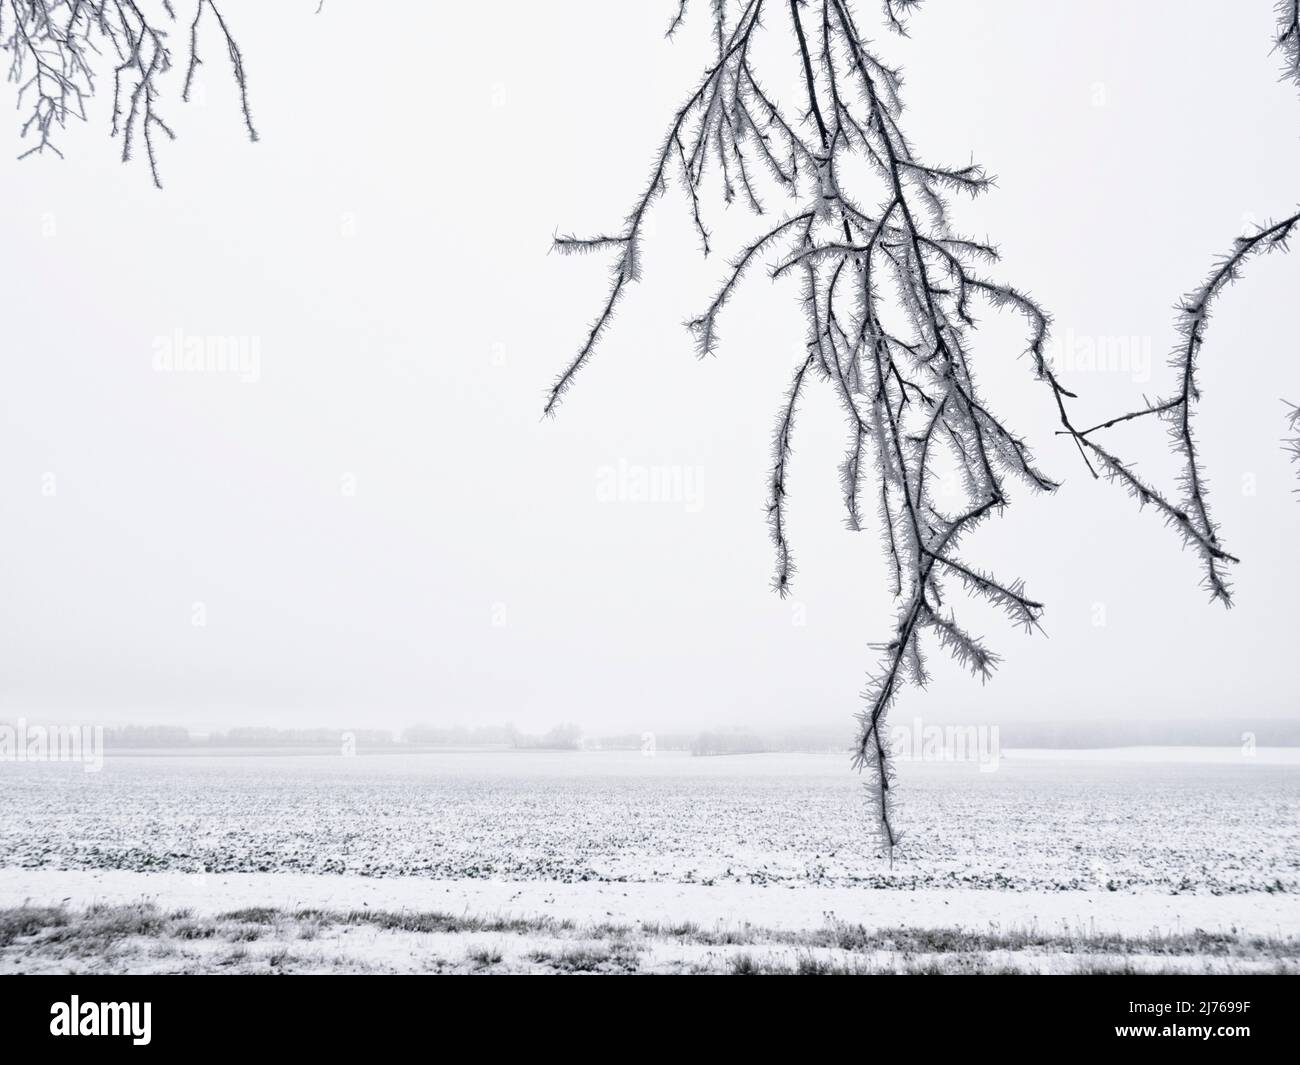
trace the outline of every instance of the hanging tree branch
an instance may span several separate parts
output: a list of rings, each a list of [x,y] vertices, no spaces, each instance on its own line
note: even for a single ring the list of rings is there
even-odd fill
[[[1300,474],[1300,408],[1288,403],[1287,405],[1290,409],[1288,416],[1289,430],[1296,435],[1285,442],[1286,449],[1291,455],[1298,468],[1296,473]],[[1296,493],[1300,495],[1300,489],[1295,489]]]
[[[122,139],[122,162],[129,162],[142,147],[155,186],[161,188],[156,138],[176,139],[174,131],[160,111],[164,79],[174,66],[168,38],[178,19],[171,0],[143,4],[132,0],[0,0],[0,49],[8,54],[8,79],[17,86],[18,105],[25,115],[19,126],[21,137],[35,142],[19,158],[48,151],[63,156],[54,139],[74,119],[86,120],[88,101],[96,94],[96,78],[112,78],[111,134]],[[247,77],[241,52],[215,0],[196,0],[188,34],[190,54],[180,99],[189,102],[200,55],[201,24],[207,11],[222,41],[238,88],[243,121],[250,140],[259,139],[249,108]]]
[[[1300,85],[1300,0],[1278,0],[1277,11],[1279,25],[1275,48],[1282,53],[1284,61],[1284,77]]]
[[[723,198],[766,218],[761,193],[785,198],[789,212],[739,250],[708,308],[688,324],[700,355],[714,353],[725,306],[742,280],[764,262],[774,280],[796,277],[808,335],[774,434],[768,513],[776,554],[774,589],[786,596],[795,568],[787,534],[788,468],[797,402],[811,380],[821,380],[836,394],[848,425],[848,448],[840,470],[848,525],[861,528],[864,500],[872,499],[899,609],[894,630],[878,648],[882,659],[864,694],[854,762],[868,773],[875,813],[887,848],[895,845],[890,752],[882,730],[888,709],[905,683],[926,684],[923,637],[928,637],[983,680],[999,661],[956,617],[948,603],[949,581],[1002,609],[1028,631],[1038,626],[1043,610],[1017,579],[1000,579],[963,560],[958,550],[967,533],[1008,506],[1013,482],[1036,492],[1053,492],[1058,484],[1038,469],[1026,442],[997,416],[978,390],[971,366],[979,305],[1019,312],[1028,322],[1027,351],[1035,376],[1050,389],[1060,420],[1086,459],[1094,448],[1069,423],[1065,391],[1043,354],[1050,319],[1026,293],[985,276],[980,268],[998,260],[994,246],[953,232],[946,197],[953,192],[979,195],[993,184],[981,166],[936,167],[919,159],[902,131],[901,76],[871,52],[846,0],[714,0],[711,11],[717,55],[675,114],[652,165],[650,181],[617,234],[584,239],[560,237],[556,249],[567,253],[614,252],[610,289],[581,347],[550,389],[544,412],[551,415],[597,347],[630,283],[639,279],[639,252],[647,211],[674,178],[684,190],[706,255],[712,247],[705,221],[706,173],[711,165]],[[799,86],[795,95],[770,92],[756,70],[750,47],[765,18],[780,19],[792,36],[793,66],[781,83]],[[916,0],[885,0],[886,19],[896,31]],[[689,5],[682,1],[668,32],[680,29]],[[939,481],[946,470],[957,488],[946,493]]]
[[[1208,487],[1193,426],[1194,405],[1201,399],[1196,380],[1197,360],[1202,347],[1214,303],[1225,288],[1238,279],[1245,264],[1258,255],[1288,248],[1288,241],[1300,222],[1300,212],[1258,227],[1254,233],[1236,238],[1230,252],[1217,261],[1202,284],[1181,302],[1175,325],[1181,338],[1170,361],[1178,383],[1172,395],[1087,429],[1074,437],[1096,457],[1105,475],[1120,483],[1144,506],[1150,503],[1200,556],[1203,568],[1203,584],[1213,599],[1231,607],[1232,591],[1224,567],[1239,560],[1224,549],[1207,501]],[[1180,464],[1178,497],[1166,494],[1140,479],[1132,468],[1100,444],[1096,435],[1114,426],[1152,416],[1166,423],[1172,449]],[[1282,0],[1277,6],[1279,25],[1276,46],[1285,58],[1284,76],[1300,85],[1300,0]]]

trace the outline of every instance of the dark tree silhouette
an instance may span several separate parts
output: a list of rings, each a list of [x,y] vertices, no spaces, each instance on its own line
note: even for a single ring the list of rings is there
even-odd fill
[[[49,150],[63,156],[54,139],[74,119],[86,120],[88,103],[98,90],[97,79],[112,79],[111,134],[122,139],[122,161],[130,161],[142,144],[154,184],[161,189],[156,138],[176,139],[174,131],[160,109],[165,78],[174,69],[170,38],[179,21],[171,0],[143,5],[135,0],[0,0],[0,46],[9,56],[9,78],[17,87],[21,137],[34,142],[21,157]],[[259,139],[249,108],[247,78],[242,55],[216,0],[195,0],[192,15],[185,24],[189,53],[179,95],[182,101],[189,101],[196,71],[203,62],[200,47],[205,33],[214,34],[225,50],[238,88],[243,121],[250,140]]]
[[[773,279],[796,278],[808,335],[775,429],[768,512],[776,554],[774,589],[787,595],[795,568],[787,536],[788,468],[797,404],[811,381],[821,380],[837,394],[848,426],[848,447],[841,471],[848,526],[861,529],[868,500],[873,505],[899,608],[895,629],[879,648],[883,658],[864,695],[855,764],[869,771],[879,825],[888,848],[899,839],[891,815],[891,756],[883,731],[885,714],[904,683],[926,684],[923,637],[944,649],[981,679],[988,679],[999,658],[953,614],[946,585],[952,582],[999,607],[1027,631],[1037,627],[1044,607],[1026,594],[1021,580],[998,578],[961,557],[960,543],[976,526],[1007,508],[1012,483],[1049,493],[1059,485],[1037,468],[1026,442],[994,413],[977,388],[972,363],[977,304],[1020,312],[1028,322],[1027,351],[1034,374],[1046,386],[1066,432],[1085,442],[1069,423],[1065,391],[1044,355],[1049,318],[1026,293],[982,273],[999,256],[991,244],[953,232],[945,197],[951,193],[980,194],[993,184],[980,165],[938,166],[918,158],[901,127],[900,73],[884,64],[866,44],[848,0],[715,1],[710,8],[716,57],[674,115],[653,163],[650,180],[618,233],[588,238],[558,237],[560,252],[609,252],[615,257],[610,290],[581,347],[549,392],[544,411],[550,415],[595,350],[628,286],[639,277],[639,254],[647,211],[675,177],[683,188],[706,256],[713,249],[704,209],[706,177],[711,174],[723,197],[766,219],[769,192],[786,201],[789,211],[736,254],[714,299],[689,325],[701,356],[715,351],[725,304],[746,275],[765,262]],[[751,57],[751,43],[770,20],[790,33],[793,67],[773,80],[798,86],[798,98],[770,90]],[[915,0],[888,0],[885,18],[899,32]],[[945,470],[960,486],[948,496],[938,486]],[[690,4],[682,1],[668,33],[680,29]]]

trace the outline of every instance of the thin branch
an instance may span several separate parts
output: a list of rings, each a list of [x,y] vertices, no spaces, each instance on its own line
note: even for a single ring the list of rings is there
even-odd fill
[[[47,151],[63,156],[55,141],[71,120],[86,120],[88,101],[96,94],[98,74],[108,71],[112,76],[111,134],[122,139],[121,159],[128,163],[142,146],[154,186],[162,188],[156,138],[175,139],[175,132],[160,110],[165,80],[174,65],[168,39],[177,14],[169,0],[164,0],[161,17],[146,14],[135,0],[0,0],[0,49],[8,54],[8,78],[16,87],[19,108],[26,113],[19,127],[21,137],[35,142],[20,155],[20,159]],[[190,55],[181,92],[182,101],[189,102],[200,57],[200,23],[205,9],[210,12],[224,43],[240,96],[241,113],[250,141],[259,139],[251,117],[244,58],[215,0],[196,0],[189,33]]]

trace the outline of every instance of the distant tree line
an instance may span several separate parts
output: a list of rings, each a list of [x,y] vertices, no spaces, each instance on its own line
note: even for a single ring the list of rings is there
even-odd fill
[[[575,724],[560,724],[541,734],[526,733],[507,723],[503,726],[447,727],[412,726],[399,732],[377,729],[240,727],[209,733],[196,733],[184,727],[171,725],[134,725],[107,727],[104,731],[104,745],[110,748],[285,748],[302,747],[342,749],[346,744],[361,749],[416,747],[498,747],[520,749],[576,750],[581,746],[582,730]]]
[[[104,728],[104,746],[111,749],[313,748],[339,750],[351,745],[356,750],[398,750],[418,748],[473,748],[531,750],[590,750],[658,752],[687,752],[697,756],[766,753],[831,753],[851,751],[853,736],[845,727],[807,727],[761,731],[735,729],[668,733],[643,732],[584,738],[577,724],[560,724],[544,733],[528,733],[508,724],[470,727],[413,726],[397,732],[375,729],[240,727],[218,732],[196,733],[176,725],[129,725]],[[1300,746],[1300,721],[1250,718],[1235,720],[1145,720],[1049,722],[1034,721],[997,723],[1002,748],[1086,749],[1137,746],[1233,746],[1250,743],[1268,747]],[[925,720],[927,726],[959,723]]]
[[[151,726],[130,725],[105,728],[104,745],[110,748],[211,748],[322,747],[341,748],[346,741],[361,747],[393,747],[397,742],[391,731],[362,729],[239,727],[213,733],[194,733],[185,727],[162,725]]]

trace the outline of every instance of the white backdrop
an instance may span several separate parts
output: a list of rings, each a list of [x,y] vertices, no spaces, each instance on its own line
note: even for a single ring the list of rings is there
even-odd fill
[[[224,5],[244,50],[261,144],[243,141],[229,75],[211,44],[196,104],[171,107],[181,140],[162,149],[163,193],[140,166],[119,166],[102,107],[62,142],[69,157],[19,161],[14,122],[0,164],[7,205],[1,268],[6,343],[0,421],[0,714],[197,725],[578,722],[591,731],[847,719],[893,617],[875,529],[844,531],[837,482],[843,421],[831,397],[814,393],[800,416],[791,525],[800,570],[791,602],[768,592],[772,560],[763,511],[771,427],[803,337],[793,291],[756,275],[727,311],[720,355],[699,363],[681,322],[706,304],[725,264],[700,259],[678,194],[659,202],[641,283],[553,423],[539,420],[545,389],[575,348],[605,293],[605,262],[547,255],[551,233],[616,228],[639,191],[669,118],[708,55],[703,9],[668,43],[671,2],[385,6],[300,0]],[[1064,351],[1125,337],[1137,362],[1108,372],[1066,369],[1085,425],[1166,390],[1174,305],[1250,220],[1291,212],[1300,196],[1300,95],[1278,79],[1271,0],[1063,4],[929,0],[906,39],[878,42],[907,72],[908,131],[919,152],[939,162],[983,161],[1000,187],[958,213],[966,229],[1001,244],[999,276],[1029,289],[1053,312]],[[1048,638],[1028,638],[992,619],[981,631],[1007,661],[986,689],[939,659],[931,692],[905,695],[898,713],[964,721],[1296,714],[1297,480],[1281,448],[1284,395],[1300,402],[1292,310],[1300,258],[1271,257],[1223,298],[1204,351],[1199,426],[1226,545],[1241,556],[1236,610],[1208,606],[1194,556],[1114,487],[1090,482],[1020,353],[1019,322],[990,320],[977,365],[987,393],[1067,486],[1053,498],[1025,497],[967,542],[970,559],[1025,580],[1047,607]],[[257,374],[159,372],[157,352],[175,335],[243,337]],[[657,504],[625,498],[636,477],[655,469],[684,477],[678,498]],[[1124,446],[1161,477],[1164,436],[1152,425]],[[752,224],[734,208],[718,233],[739,240]],[[875,3],[859,5],[862,24],[880,29]]]

